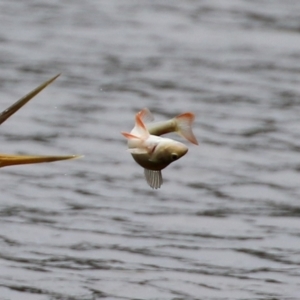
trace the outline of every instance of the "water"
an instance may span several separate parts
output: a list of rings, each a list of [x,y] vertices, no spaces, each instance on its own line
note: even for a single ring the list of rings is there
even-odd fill
[[[300,83],[299,77],[300,25],[300,4],[297,0],[279,1],[133,1],[54,1],[4,1],[0,2],[0,75],[1,111],[43,81],[62,71],[61,77],[1,126],[2,153],[85,154],[85,159],[41,165],[5,168],[1,170],[0,233],[0,299],[44,300],[73,299],[225,299],[236,300],[263,299],[299,299],[300,281],[300,207],[299,203],[300,191]],[[164,120],[186,111],[196,113],[195,133],[200,143],[199,147],[189,144],[189,153],[163,171],[164,184],[159,191],[150,190],[143,177],[143,171],[132,159],[126,149],[126,142],[119,132],[132,129],[134,114],[143,107],[151,109],[158,120]]]

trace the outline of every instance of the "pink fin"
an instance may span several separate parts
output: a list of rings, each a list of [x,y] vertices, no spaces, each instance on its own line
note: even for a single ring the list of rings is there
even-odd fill
[[[138,114],[142,121],[145,122],[150,122],[154,120],[154,118],[152,114],[148,108],[145,108],[141,110]]]
[[[121,132],[121,134],[129,140],[132,139],[140,139],[141,141],[141,138],[137,136],[130,133],[125,132]]]
[[[141,138],[145,140],[149,138],[150,135],[149,132],[140,116],[140,113],[137,113],[135,119],[135,126],[134,130],[137,131],[140,137]]]
[[[176,116],[175,118],[177,126],[177,130],[178,134],[179,134],[188,140],[192,143],[198,145],[198,142],[196,138],[193,133],[192,129],[192,125],[194,121],[195,115],[192,113],[189,112]]]

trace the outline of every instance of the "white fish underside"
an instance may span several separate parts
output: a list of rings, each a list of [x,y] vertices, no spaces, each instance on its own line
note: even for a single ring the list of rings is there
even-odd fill
[[[144,168],[144,173],[146,180],[150,187],[154,188],[152,189],[156,189],[160,188],[163,183],[162,172],[160,171],[145,169]]]

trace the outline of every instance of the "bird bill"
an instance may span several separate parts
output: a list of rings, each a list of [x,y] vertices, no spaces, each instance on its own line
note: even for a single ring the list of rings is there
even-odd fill
[[[80,155],[67,155],[59,156],[47,155],[43,156],[35,155],[22,155],[4,154],[0,154],[0,168],[8,166],[28,164],[34,164],[38,163],[51,162],[63,160],[75,159],[81,157]],[[57,75],[46,81],[30,92],[21,98],[9,107],[0,113],[0,125],[32,99],[35,96],[39,93],[56,79],[61,74],[57,74]]]

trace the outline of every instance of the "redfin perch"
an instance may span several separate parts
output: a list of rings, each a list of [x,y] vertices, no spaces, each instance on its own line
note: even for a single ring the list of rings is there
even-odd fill
[[[128,150],[132,155],[135,161],[144,168],[144,172],[146,180],[151,187],[155,189],[160,188],[163,182],[161,170],[165,168],[171,163],[185,155],[188,151],[187,146],[175,140],[158,136],[159,135],[175,131],[193,143],[198,144],[191,127],[195,116],[191,113],[186,113],[178,116],[168,121],[151,124],[146,126],[144,122],[145,120],[153,121],[152,113],[146,108],[136,114],[135,119],[135,126],[130,133],[122,132],[122,133],[128,140]]]

